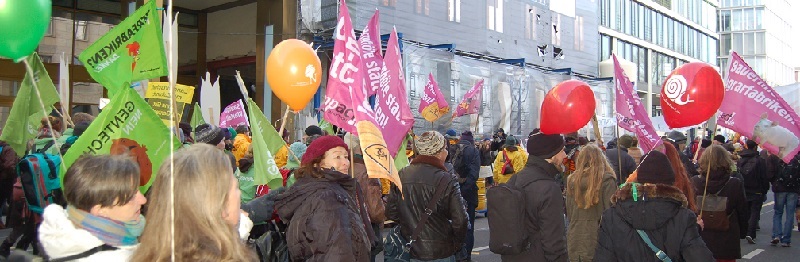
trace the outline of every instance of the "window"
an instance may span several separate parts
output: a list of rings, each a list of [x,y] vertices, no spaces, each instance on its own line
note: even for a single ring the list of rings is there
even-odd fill
[[[87,36],[86,32],[87,28],[87,21],[74,21],[76,30],[75,33],[75,39],[78,40],[86,41],[87,40]]]
[[[719,51],[718,56],[727,56],[729,53],[730,48],[731,50],[731,34],[720,34],[719,47]]]
[[[583,51],[584,49],[584,36],[583,17],[581,16],[576,16],[575,19],[575,32],[574,30],[575,44],[574,49],[578,51]]]
[[[611,0],[600,0],[600,25],[607,27],[609,27],[609,23],[611,12],[610,5],[611,7]]]
[[[652,23],[653,25],[652,18],[653,20],[652,15],[653,11],[648,8],[644,8],[644,27],[643,25],[644,33],[643,35],[645,40],[649,42],[652,42]]]
[[[420,14],[429,15],[429,8],[430,0],[416,0],[416,8],[415,10],[417,14]]]
[[[734,31],[738,31],[742,30],[742,11],[743,10],[739,9],[737,10],[733,10],[733,11],[731,15],[731,30]]]
[[[454,22],[460,22],[461,1],[462,0],[448,0],[449,4],[448,5],[448,20]]]
[[[764,9],[763,7],[758,7],[760,8],[756,8],[755,11],[754,15],[755,25],[754,29],[763,29],[762,21],[763,17],[763,13]]]
[[[765,32],[757,32],[755,36],[755,54],[765,54],[766,48],[765,44],[766,44],[765,36]]]
[[[555,46],[561,46],[561,34],[562,28],[560,27],[561,23],[561,14],[556,13],[552,13],[552,33],[552,44]]]
[[[53,27],[54,25],[53,18],[51,18],[47,29],[45,35],[46,36],[53,36],[53,31],[54,31]]]
[[[397,0],[381,0],[382,5],[384,6],[388,6],[395,7],[397,2]]]
[[[487,15],[487,29],[492,30],[502,33],[503,31],[503,0],[488,0]]]
[[[744,48],[742,52],[743,55],[751,55],[755,54],[755,49],[754,45],[755,41],[754,37],[754,33],[749,33],[749,32],[743,34],[743,46]]]
[[[667,21],[667,26],[667,28],[666,26],[668,36],[669,35],[674,36],[674,32],[675,30],[674,26],[675,22],[673,19],[669,18],[665,20]],[[673,50],[674,50],[675,47],[673,39],[667,37],[667,48]]]
[[[526,39],[536,40],[536,30],[539,18],[539,13],[538,15],[536,6],[526,5],[526,10],[524,10],[526,19],[526,23],[524,25],[525,35]]]

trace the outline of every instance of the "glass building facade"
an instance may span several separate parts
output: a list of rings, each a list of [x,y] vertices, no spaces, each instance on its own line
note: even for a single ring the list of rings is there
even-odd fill
[[[599,0],[599,28],[600,40],[599,61],[609,59],[612,53],[637,65],[637,87],[641,98],[647,105],[651,115],[659,115],[660,111],[658,95],[666,76],[675,68],[685,63],[698,61],[717,66],[718,36],[716,32],[717,18],[716,13],[718,1],[693,0],[671,1],[620,0]]]
[[[794,82],[793,71],[793,60],[795,51],[791,48],[792,38],[797,29],[792,28],[792,15],[790,11],[793,5],[799,4],[788,0],[722,0],[718,14],[719,23],[716,28],[720,35],[718,61],[724,75],[728,65],[729,51],[735,51],[768,83],[773,86],[787,85]]]

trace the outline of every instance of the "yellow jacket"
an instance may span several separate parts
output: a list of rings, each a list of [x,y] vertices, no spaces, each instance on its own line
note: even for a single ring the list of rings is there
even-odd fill
[[[252,142],[252,141],[251,137],[246,135],[247,134],[237,134],[237,135],[234,139],[234,147],[232,151],[238,165],[238,161],[245,155],[248,150],[248,148]]]
[[[520,148],[518,146],[518,150],[513,152],[504,149],[499,152],[494,162],[493,167],[493,178],[495,183],[500,184],[506,183],[512,176],[522,170],[525,166],[527,162],[528,158],[528,154]],[[503,152],[505,152],[511,160],[511,162],[514,168],[514,174],[502,174],[502,168],[505,163],[505,160]]]
[[[276,154],[275,153],[274,159],[278,168],[282,168],[287,165],[288,157],[288,147],[286,146],[282,146]]]

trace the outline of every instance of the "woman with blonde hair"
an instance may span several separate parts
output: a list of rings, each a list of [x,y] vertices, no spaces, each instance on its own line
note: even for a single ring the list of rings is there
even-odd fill
[[[571,261],[592,261],[597,243],[597,234],[602,213],[611,206],[611,198],[616,191],[617,185],[615,174],[603,151],[595,145],[588,145],[578,155],[575,172],[567,178],[566,200],[567,217],[569,221],[567,236],[568,255]]]
[[[131,261],[168,261],[173,259],[177,261],[257,261],[257,256],[241,242],[236,226],[246,221],[241,221],[240,202],[240,192],[237,181],[232,171],[231,162],[225,153],[213,146],[205,144],[196,144],[173,154],[172,158],[164,162],[159,170],[158,175],[150,190],[151,203],[148,207],[146,216],[148,223],[142,234],[140,247],[132,257]],[[172,179],[176,184],[170,185]]]

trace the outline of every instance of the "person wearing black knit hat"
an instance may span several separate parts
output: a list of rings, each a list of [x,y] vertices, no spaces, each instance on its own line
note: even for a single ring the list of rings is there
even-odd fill
[[[715,145],[720,145],[725,144],[725,140],[726,140],[724,136],[722,135],[717,135],[713,137],[713,139],[712,143]]]
[[[481,163],[480,156],[480,152],[475,145],[473,133],[470,131],[464,131],[456,144],[450,147],[453,154],[450,159],[459,181],[461,191],[461,195],[465,201],[467,213],[469,217],[470,224],[474,226],[475,213],[478,203],[478,191],[477,182],[479,175]],[[464,245],[465,249],[460,252],[455,258],[460,261],[469,261],[471,258],[471,251],[474,246],[474,228],[469,228],[467,234]]]
[[[655,254],[662,254],[674,261],[714,261],[715,258],[700,236],[695,213],[688,209],[686,197],[681,190],[674,186],[675,174],[666,155],[655,149],[642,157],[642,161],[637,170],[637,183],[625,183],[611,198],[612,206],[603,212],[598,233],[598,240],[593,261],[659,261]]]
[[[564,225],[564,216],[565,204],[560,186],[556,181],[555,177],[563,169],[562,164],[567,155],[564,151],[565,143],[563,136],[558,134],[552,135],[544,134],[537,128],[528,135],[527,150],[529,155],[525,167],[510,179],[507,184],[519,187],[525,196],[525,214],[534,214],[526,217],[517,230],[525,230],[530,241],[530,248],[517,255],[502,255],[502,261],[552,261],[563,262],[568,261],[566,242],[566,233]],[[500,234],[509,234],[493,228],[489,229]],[[509,200],[489,198],[488,202]]]
[[[195,142],[209,144],[215,146],[221,150],[225,150],[224,138],[224,134],[222,130],[218,127],[212,125],[206,124],[201,124],[195,128]]]

